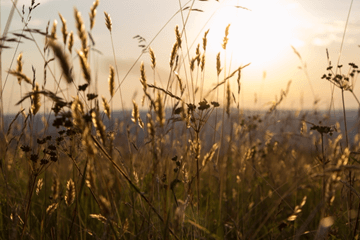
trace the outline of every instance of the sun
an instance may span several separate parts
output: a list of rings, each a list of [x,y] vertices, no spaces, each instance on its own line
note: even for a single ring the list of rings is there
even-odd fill
[[[303,43],[297,39],[296,31],[299,21],[296,17],[296,4],[285,1],[270,1],[266,0],[250,1],[244,1],[235,0],[231,1],[226,1],[225,4],[219,6],[208,25],[209,29],[209,38],[216,41],[209,40],[209,51],[219,52],[225,33],[226,26],[230,23],[229,36],[229,40],[226,51],[228,56],[234,64],[244,64],[251,62],[252,66],[268,64],[274,64],[280,60],[284,51],[291,51],[291,46],[298,47]]]

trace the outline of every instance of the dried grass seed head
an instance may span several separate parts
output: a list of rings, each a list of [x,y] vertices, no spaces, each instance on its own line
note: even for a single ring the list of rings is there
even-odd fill
[[[224,37],[222,46],[225,51],[229,38],[228,40],[228,37],[230,24],[229,23],[225,30],[225,37]]]
[[[217,55],[216,59],[216,63],[217,75],[219,76],[222,70],[221,66],[220,53],[220,51]]]
[[[83,130],[85,126],[85,124],[83,118],[84,109],[83,105],[81,101],[77,96],[74,100],[71,106],[71,109],[73,121],[74,125],[78,127],[79,129]]]
[[[133,101],[133,105],[132,118],[131,120],[135,123],[137,123],[140,115],[139,114],[139,110],[138,106],[135,101],[134,99]]]
[[[102,121],[100,117],[99,110],[97,107],[91,114],[94,127],[95,127],[97,136],[101,138],[103,144],[106,145],[106,128]]]
[[[146,92],[147,88],[147,81],[145,71],[144,63],[142,61],[140,67],[140,72],[141,76],[140,77],[140,81],[143,87],[144,92]]]
[[[39,93],[40,89],[38,83],[36,83],[34,88],[33,89],[33,95],[30,97],[32,98],[31,111],[33,115],[37,115],[36,114],[40,109],[41,105],[40,100],[40,95]]]
[[[105,18],[105,24],[109,31],[111,32],[112,30],[112,21],[110,15],[106,12],[104,12]]]
[[[177,55],[178,46],[178,42],[175,42],[172,49],[170,57],[170,61],[169,64],[170,62],[170,67],[172,68],[174,64],[174,61]]]
[[[205,62],[205,54],[206,53],[202,54],[200,67],[202,72],[203,70],[204,72]]]
[[[68,180],[66,190],[65,201],[66,205],[70,206],[74,201],[75,197],[75,185],[72,179],[69,179],[69,182]]]
[[[87,59],[84,52],[82,51],[78,51],[79,58],[82,71],[83,75],[83,76],[89,85],[91,84],[91,76],[89,64],[88,65]]]
[[[66,44],[66,42],[68,34],[66,21],[60,13],[59,12],[59,16],[62,23],[62,27],[61,30],[63,37],[63,43]]]
[[[88,48],[87,50],[88,46],[87,34],[85,29],[85,25],[82,18],[81,13],[75,8],[74,7],[74,12],[76,23],[76,28],[78,32],[78,35],[81,41],[82,48],[82,52],[83,52],[85,57],[87,58]]]
[[[176,40],[179,48],[181,48],[181,42],[182,44],[181,36],[178,25],[177,24],[175,28]]]
[[[57,20],[54,20],[51,32],[51,38],[53,39],[57,39],[56,31],[57,27]]]
[[[156,65],[156,57],[152,48],[150,46],[149,51],[151,61],[151,65],[152,69],[155,69]]]
[[[72,53],[72,49],[74,44],[74,35],[72,30],[69,34],[69,38],[68,47],[69,52]]]
[[[230,82],[228,81],[227,80],[226,96],[226,102],[227,100],[226,108],[226,112],[228,116],[229,118],[230,116],[230,111],[231,99],[231,95]]]
[[[102,102],[104,109],[105,114],[106,114],[109,119],[111,118],[111,111],[110,106],[105,97],[103,95],[102,98]]]
[[[203,42],[203,50],[206,51],[207,43],[207,34],[209,33],[209,29],[204,33]]]
[[[17,64],[16,71],[20,73],[22,72],[23,67],[22,56],[23,58],[23,53],[20,53],[17,58]],[[22,78],[18,77],[17,79],[18,79],[19,86],[21,83]]]
[[[52,39],[49,43],[49,45],[52,49],[56,58],[57,58],[63,72],[66,80],[68,84],[72,83],[73,82],[72,69],[69,58],[69,56],[64,52],[62,47],[53,40]]]
[[[159,126],[163,127],[165,123],[165,109],[164,109],[162,97],[160,93],[158,93],[157,98],[155,104],[156,116],[157,122],[161,125]]]
[[[196,58],[195,56],[197,63],[198,67],[199,66],[201,57],[200,48],[200,44],[198,44],[196,50]]]
[[[108,81],[109,85],[109,90],[111,97],[113,97],[115,93],[115,74],[114,67],[110,65],[109,72],[109,77]]]
[[[96,8],[97,8],[99,4],[99,0],[95,0],[97,1],[94,1],[93,5],[91,6],[89,15],[90,19],[90,30],[93,29],[95,22],[96,12]]]

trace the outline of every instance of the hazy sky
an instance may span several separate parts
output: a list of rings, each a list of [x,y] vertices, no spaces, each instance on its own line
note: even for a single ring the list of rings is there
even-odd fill
[[[288,81],[292,81],[289,94],[281,106],[288,108],[312,108],[314,99],[320,99],[319,108],[329,108],[332,91],[330,83],[320,77],[326,72],[327,65],[326,48],[334,66],[339,58],[340,48],[351,1],[319,0],[272,0],[210,0],[208,1],[195,1],[193,8],[203,10],[191,12],[186,28],[186,41],[183,37],[183,46],[188,46],[192,58],[195,54],[195,48],[198,43],[202,44],[202,38],[205,31],[209,29],[206,63],[205,88],[210,89],[216,81],[215,66],[217,52],[221,53],[222,65],[228,73],[243,65],[251,62],[250,66],[242,71],[240,103],[242,107],[265,109],[269,107],[267,103],[279,98],[281,89],[285,89]],[[175,41],[174,28],[177,24],[182,29],[181,13],[176,14],[180,7],[179,0],[139,0],[101,1],[97,11],[96,22],[92,34],[95,41],[95,46],[102,54],[93,53],[91,57],[92,75],[98,79],[98,89],[99,95],[109,96],[107,83],[109,64],[114,65],[110,34],[105,26],[103,11],[108,12],[112,18],[114,44],[121,82],[132,65],[141,54],[142,50],[134,36],[139,35],[146,39],[145,46],[159,33],[151,44],[157,58],[157,83],[165,87],[169,73],[169,57],[172,46]],[[32,65],[36,70],[36,81],[43,86],[43,61],[41,55],[34,42],[23,40],[24,44],[7,44],[13,48],[3,50],[2,60],[5,112],[17,112],[20,106],[13,106],[20,98],[20,89],[16,79],[7,75],[6,71],[16,67],[16,63],[11,64],[12,58],[23,51],[24,71],[32,77]],[[58,15],[59,11],[67,21],[69,30],[76,32],[74,21],[74,6],[81,12],[88,31],[90,26],[88,14],[93,0],[48,0],[40,1],[40,5],[33,12],[28,27],[45,30],[48,21],[58,20],[57,36],[61,40],[61,23]],[[360,65],[360,36],[360,1],[354,1],[350,15],[340,61],[344,65],[342,73],[347,73],[349,61]],[[137,65],[124,81],[121,88],[125,105],[131,107],[133,95],[137,92],[136,100],[139,104],[142,93],[139,77],[139,62],[144,61],[149,82],[153,83],[153,74],[150,65],[149,56],[146,52],[141,57]],[[1,0],[1,33],[4,28],[12,5],[11,0]],[[16,11],[8,33],[20,33],[23,26],[20,15]],[[221,47],[225,28],[230,23],[228,47],[226,53]],[[351,94],[346,93],[346,105],[357,109],[358,105]],[[334,96],[336,109],[340,108],[341,99],[340,90],[335,88]],[[309,77],[298,67],[303,65],[291,46],[295,47],[301,56]],[[19,0],[17,5],[20,12],[24,3],[26,12],[31,0]],[[46,89],[54,90],[54,82],[48,72]],[[43,36],[36,36],[36,41],[42,52],[44,43]],[[57,77],[60,72],[57,62],[49,64]],[[120,99],[118,92],[114,101],[114,109],[120,109]],[[233,91],[237,93],[236,78],[231,80]],[[360,97],[360,87],[355,84],[354,94]],[[183,79],[189,78],[189,72],[179,72]],[[31,89],[23,83],[22,88],[23,94]],[[182,7],[186,6],[193,1],[181,0]],[[74,67],[78,67],[78,61],[73,53]],[[75,82],[85,83],[79,74]],[[172,19],[160,34],[159,30],[175,15]],[[76,93],[71,89],[66,97],[70,97]],[[79,41],[77,37],[75,48],[79,50]],[[61,87],[66,90],[66,84]],[[248,9],[236,8],[240,6]]]

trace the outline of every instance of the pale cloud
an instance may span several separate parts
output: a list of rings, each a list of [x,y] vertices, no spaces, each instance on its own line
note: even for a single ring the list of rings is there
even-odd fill
[[[313,45],[318,46],[327,46],[333,43],[338,43],[342,42],[346,22],[337,20],[330,23],[319,23],[314,25],[313,29],[315,33],[312,42]],[[345,41],[344,43],[352,45],[356,43],[359,36],[360,29],[360,25],[355,23],[349,23],[346,30]]]

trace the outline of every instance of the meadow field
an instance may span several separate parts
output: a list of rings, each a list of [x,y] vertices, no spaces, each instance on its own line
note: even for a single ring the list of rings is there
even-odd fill
[[[7,51],[8,44],[35,41],[44,57],[43,80],[34,70],[32,76],[23,70],[23,53],[14,54],[15,63],[12,69],[4,69],[13,80],[19,83],[21,95],[13,106],[22,109],[13,114],[4,112],[3,84],[1,84],[0,165],[0,239],[358,239],[360,232],[360,186],[357,177],[359,172],[360,134],[358,109],[346,109],[345,93],[360,104],[353,88],[359,72],[357,64],[332,65],[330,59],[321,80],[342,96],[342,109],[319,110],[317,100],[309,108],[280,109],[283,102],[290,96],[291,80],[277,91],[281,94],[263,110],[245,108],[240,105],[242,91],[242,74],[251,63],[233,67],[226,57],[231,25],[223,29],[223,41],[219,47],[213,76],[209,76],[206,66],[211,59],[207,58],[208,30],[204,30],[195,50],[191,52],[186,37],[188,15],[200,10],[193,7],[194,0],[177,12],[182,15],[184,27],[174,26],[173,46],[169,51],[167,66],[168,72],[166,84],[159,84],[156,50],[149,45],[141,46],[143,55],[150,59],[148,67],[144,62],[139,63],[138,80],[142,88],[140,101],[123,98],[125,90],[119,77],[113,35],[113,23],[109,12],[96,13],[100,2],[96,0],[89,8],[89,17],[73,8],[75,27],[70,26],[61,14],[53,17],[60,20],[44,29],[28,28],[28,23],[41,5],[32,0],[28,9],[23,9],[23,31],[1,36],[1,51]],[[96,19],[108,32],[108,44],[112,46],[113,60],[106,82],[108,91],[103,97],[99,94],[94,62],[90,60],[94,55],[92,32]],[[204,83],[209,78],[216,79],[216,83],[210,87]],[[124,108],[124,100],[132,103],[132,109]],[[294,55],[302,61],[301,54],[293,47]],[[55,88],[46,87],[52,81]],[[22,86],[26,86],[30,91],[24,92]],[[141,36],[134,36],[141,42]],[[115,96],[121,101],[114,101]]]

